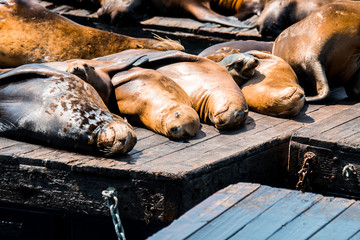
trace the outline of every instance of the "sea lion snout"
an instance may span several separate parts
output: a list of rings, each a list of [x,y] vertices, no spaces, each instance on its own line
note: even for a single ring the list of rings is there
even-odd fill
[[[276,109],[277,114],[273,114],[282,117],[287,117],[296,115],[302,108],[304,106],[305,102],[305,94],[302,88],[298,87],[288,87],[278,92],[278,96],[279,102],[275,104],[278,106],[274,106],[274,109]]]
[[[167,135],[172,139],[183,139],[195,136],[200,127],[200,120],[198,115],[194,109],[190,107],[185,107],[181,110],[177,110],[168,117],[166,121],[166,128],[168,133]]]
[[[214,124],[217,129],[221,130],[238,128],[238,127],[242,126],[247,118],[248,114],[248,109],[240,110],[235,108],[229,107],[228,109],[222,112],[216,114],[213,119]]]
[[[131,126],[125,122],[117,120],[112,122],[109,124],[103,126],[98,133],[97,138],[97,146],[100,152],[103,152],[107,156],[122,154],[129,152],[133,148],[137,141],[135,133]]]

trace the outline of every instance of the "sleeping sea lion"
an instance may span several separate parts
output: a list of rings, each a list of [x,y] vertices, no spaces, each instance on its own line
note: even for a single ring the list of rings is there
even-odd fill
[[[280,58],[269,53],[253,50],[245,53],[236,53],[227,56],[217,63],[228,69],[235,81],[241,89],[248,104],[250,110],[268,115],[282,117],[291,117],[297,115],[305,103],[304,92],[298,83],[296,75],[288,63]]]
[[[120,15],[131,15],[131,13],[136,12],[139,7],[144,5],[149,4],[151,9],[167,14],[170,12],[175,12],[180,11],[190,13],[198,20],[206,22],[211,22],[233,27],[244,28],[254,27],[237,20],[239,19],[243,20],[249,16],[249,15],[259,13],[262,9],[266,0],[153,0],[149,1],[137,0],[101,0],[101,7],[98,11],[98,16],[110,16],[112,22],[114,22],[116,18],[121,18]],[[226,16],[220,14],[212,9],[214,8],[224,13]],[[236,15],[236,17],[227,17],[232,15]]]
[[[192,108],[191,99],[181,87],[172,80],[153,69],[133,68],[127,71],[123,71],[116,74],[112,77],[111,81],[115,89],[115,93],[117,104],[122,115],[126,117],[131,123],[141,124],[155,132],[166,136],[172,139],[182,139],[195,136],[200,126],[200,121],[196,111]]]
[[[258,19],[256,24],[262,36],[268,36],[275,37],[279,35],[283,30],[295,23],[303,19],[307,16],[314,11],[318,9],[322,6],[333,2],[337,0],[276,0],[272,0],[266,4]]]
[[[344,86],[349,97],[360,98],[360,69],[360,2],[356,1],[339,1],[334,3],[325,5],[301,21],[291,26],[285,30],[276,38],[273,49],[273,54],[282,58],[289,63],[297,75],[301,86],[305,89],[306,97],[306,101],[315,101],[325,99],[329,94],[331,87]],[[315,96],[310,92],[315,88]]]
[[[162,50],[174,49],[183,50],[183,47],[177,42],[170,40],[164,40],[160,41],[155,39],[135,38],[96,29],[80,25],[46,9],[33,0],[5,0],[0,2],[0,27],[1,31],[0,42],[0,67],[14,67],[28,63],[57,61],[61,61],[78,58],[83,59],[89,59],[114,53],[127,49],[136,48],[146,48]]]
[[[178,51],[159,51],[146,49],[142,50],[131,49],[115,54],[95,59],[93,60],[110,61],[114,61],[144,55],[139,60],[139,65],[135,61],[134,66],[154,69],[169,78],[173,80],[184,89],[191,99],[193,108],[197,111],[202,122],[210,124],[221,130],[237,128],[243,125],[248,115],[248,106],[241,91],[225,68],[207,59]]]
[[[66,72],[56,70],[40,64],[31,64],[21,66],[0,75],[0,135],[27,141],[35,141],[55,147],[96,154],[101,154],[107,156],[125,154],[133,148],[136,142],[136,136],[131,126],[120,117],[114,114],[110,113],[93,87],[74,75]]]
[[[257,58],[259,62],[258,66],[255,69],[255,74],[247,81],[241,85],[241,89],[249,106],[250,110],[273,116],[282,117],[289,117],[296,116],[300,111],[304,105],[305,101],[305,95],[303,90],[299,84],[295,73],[287,62],[280,58],[270,54],[258,51],[250,51],[246,53]]]

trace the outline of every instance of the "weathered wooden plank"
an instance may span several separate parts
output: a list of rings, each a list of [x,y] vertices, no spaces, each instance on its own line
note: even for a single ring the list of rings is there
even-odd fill
[[[134,128],[136,136],[138,141],[145,139],[151,136],[155,135],[155,133],[154,132],[147,129],[140,127],[136,127],[138,128]]]
[[[139,166],[134,166],[133,170],[139,170],[145,167],[151,171],[160,172],[170,172],[175,173],[181,171],[187,171],[195,168],[199,165],[203,165],[203,162],[207,160],[200,156],[205,153],[214,149],[219,149],[218,153],[226,154],[226,152],[222,152],[220,148],[224,145],[228,144],[235,141],[241,141],[241,138],[248,136],[257,132],[261,132],[262,130],[270,127],[278,123],[278,124],[283,123],[286,119],[275,118],[271,118],[271,121],[265,117],[264,119],[259,119],[258,123],[252,123],[246,125],[240,129],[225,133],[220,134],[214,138],[211,138],[201,142],[191,145],[184,149],[175,152],[170,154],[163,157],[157,158],[152,161],[147,162]]]
[[[280,239],[306,239],[315,233],[339,215],[352,204],[354,203],[354,200],[350,200],[341,198],[324,197],[322,199],[300,215],[287,224],[282,226],[281,228],[267,239],[271,239],[275,240]]]
[[[198,240],[203,239],[226,239],[248,224],[255,219],[265,211],[273,206],[278,201],[283,198],[287,198],[290,193],[290,190],[282,189],[276,189],[266,186],[261,186],[260,188],[244,199],[228,209],[227,211],[220,215],[212,221],[211,221],[198,231],[191,235],[188,239]]]
[[[207,125],[202,123],[202,128],[200,129],[195,137],[188,139],[184,141],[174,141],[170,140],[160,143],[162,144],[155,145],[134,153],[131,151],[128,156],[125,156],[121,159],[125,161],[132,159],[137,159],[137,163],[140,164],[165,156],[178,151],[185,149],[190,146],[207,140],[208,139],[215,137],[221,133],[212,126]],[[136,150],[136,145],[135,148]]]
[[[0,150],[4,148],[5,148],[18,144],[19,142],[17,141],[5,138],[0,138]]]
[[[359,231],[349,238],[349,240],[359,240],[360,238],[360,229]]]
[[[360,201],[356,202],[348,208],[341,214],[332,221],[313,236],[309,239],[314,240],[320,239],[318,240],[326,239],[330,240],[332,239],[336,240],[341,239],[347,239],[351,237],[355,234],[360,230]]]
[[[320,195],[309,193],[304,193],[296,191],[293,191],[289,194],[276,203],[270,208],[265,211],[259,216],[245,226],[241,229],[229,239],[265,239],[273,234],[273,233],[292,220],[322,199],[323,197]]]
[[[39,149],[42,147],[39,145],[33,144],[21,142],[18,143],[5,148],[1,149],[1,155],[6,156],[16,156],[20,154],[25,154],[23,153],[31,152],[37,149]]]
[[[329,117],[320,121],[315,124],[314,124],[302,129],[294,134],[294,137],[299,136],[306,136],[307,138],[311,138],[315,136],[331,129],[337,126],[338,126],[344,122],[348,122],[353,120],[359,117],[360,115],[360,104],[356,104],[351,107],[352,108],[346,109],[338,113],[330,115]]]
[[[235,185],[231,185],[223,190],[219,191],[196,206],[189,211],[184,214],[180,219],[174,221],[168,228],[170,231],[165,230],[153,235],[148,239],[169,239],[173,240],[180,239],[185,239],[194,232],[205,225],[210,221],[211,221],[219,215],[226,211],[230,208],[235,204],[239,202],[250,194],[257,190],[260,186],[259,184],[244,184],[240,183]],[[173,235],[175,231],[176,235]]]
[[[326,131],[320,133],[312,137],[323,141],[329,141],[336,142],[340,140],[355,134],[360,133],[359,124],[360,126],[360,117],[355,117],[354,119],[348,120],[343,121],[342,123]]]

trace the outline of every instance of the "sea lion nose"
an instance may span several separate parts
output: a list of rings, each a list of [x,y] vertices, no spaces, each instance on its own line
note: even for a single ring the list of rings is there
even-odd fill
[[[109,124],[104,126],[100,131],[98,135],[97,141],[97,145],[99,149],[103,153],[108,156],[120,154],[123,154],[130,151],[133,148],[137,141],[135,133],[131,127],[127,123],[120,121],[114,121]]]

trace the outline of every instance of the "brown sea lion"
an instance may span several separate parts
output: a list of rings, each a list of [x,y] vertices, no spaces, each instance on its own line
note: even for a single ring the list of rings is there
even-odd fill
[[[120,117],[114,114],[110,113],[93,87],[74,75],[66,72],[56,70],[40,64],[31,64],[21,66],[0,75],[0,135],[27,141],[35,141],[55,147],[95,154],[101,154],[106,156],[123,154],[130,151],[136,143],[136,136],[131,126]]]
[[[289,63],[297,75],[300,83],[305,90],[307,101],[315,101],[324,99],[329,95],[331,87],[344,86],[349,97],[360,98],[360,69],[360,2],[354,1],[339,1],[324,6],[301,21],[289,27],[278,36],[274,44],[273,54],[282,58]],[[315,88],[315,96],[310,92]]]
[[[115,88],[115,93],[117,104],[122,115],[126,117],[131,123],[141,124],[155,132],[173,139],[184,139],[190,137],[195,136],[200,126],[200,120],[196,111],[192,108],[191,99],[181,87],[173,81],[155,70],[139,68],[133,68],[127,71],[123,71],[116,74],[112,77],[111,81]]]
[[[193,108],[196,110],[200,117],[200,120],[213,125],[220,130],[235,128],[242,126],[246,119],[248,114],[248,107],[241,91],[225,68],[207,59],[178,51],[164,51],[162,52],[154,50],[127,50],[122,52],[104,57],[95,59],[95,60],[112,61],[143,55],[140,64],[134,63],[137,66],[154,69],[173,80],[184,89],[191,99]],[[145,58],[149,61],[144,61]]]
[[[137,0],[101,0],[102,7],[98,10],[98,15],[102,16],[106,15],[111,17],[112,22],[121,15],[130,15],[130,13],[135,12],[139,6],[142,6],[146,4],[150,5],[150,8],[156,11],[159,11],[165,14],[169,14],[169,12],[187,12],[193,15],[198,20],[206,22],[211,22],[233,27],[244,28],[253,27],[238,20],[238,18],[242,20],[246,18],[251,14],[255,14],[261,11],[266,0],[153,0],[149,1]],[[225,16],[220,14],[213,10],[214,9],[219,10],[227,16]],[[236,17],[227,17],[232,15],[236,15]]]
[[[230,72],[234,79],[241,89],[248,104],[250,110],[268,115],[282,117],[291,117],[297,115],[305,103],[304,92],[298,83],[296,75],[290,66],[284,60],[269,53],[254,50],[243,53],[237,53],[227,56],[218,63],[226,68]]]
[[[273,116],[282,117],[289,117],[296,116],[300,111],[304,105],[305,101],[305,95],[303,90],[299,84],[295,73],[292,69],[289,64],[282,59],[271,54],[258,51],[250,51],[246,53],[257,58],[259,62],[258,66],[255,69],[255,74],[247,81],[241,85],[241,89],[249,106],[250,110]]]
[[[179,43],[169,40],[164,40],[160,41],[153,39],[135,38],[96,29],[80,25],[46,9],[33,0],[5,0],[0,2],[0,27],[1,31],[0,42],[0,67],[14,67],[28,63],[40,62],[61,61],[78,58],[83,59],[89,59],[114,53],[127,49],[136,48],[146,48],[162,50],[174,49],[183,50],[183,47]]]
[[[258,19],[256,24],[258,28],[261,35],[266,36],[270,36],[275,37],[279,35],[283,30],[295,23],[303,19],[307,16],[314,11],[318,9],[322,6],[337,1],[335,0],[272,0],[266,4]]]

